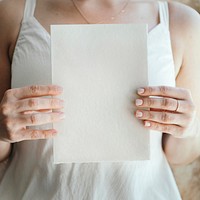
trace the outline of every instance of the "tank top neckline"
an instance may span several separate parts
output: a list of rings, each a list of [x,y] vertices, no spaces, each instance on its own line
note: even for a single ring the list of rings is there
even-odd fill
[[[40,30],[44,32],[46,36],[50,39],[51,35],[50,34],[42,25],[33,15],[29,20],[33,20],[33,23],[40,28]],[[148,36],[150,36],[155,32],[161,28],[159,27],[166,27],[162,25],[164,24],[162,23],[160,23],[155,26],[148,32]],[[61,24],[64,25],[70,25],[68,24]],[[166,30],[167,31],[168,31],[167,27]],[[24,22],[25,23],[28,21]]]
[[[29,23],[29,21],[33,21],[31,22],[38,27],[47,37],[50,41],[51,36],[50,34],[38,20],[35,16],[34,14],[35,12],[36,0],[26,0],[26,2],[24,14],[22,22],[22,24],[27,23]],[[158,5],[159,11],[158,9],[159,15],[159,23],[153,27],[149,32],[148,30],[148,36],[150,37],[155,33],[162,27],[163,29],[164,27],[166,31],[169,32],[169,30],[164,22],[164,20],[162,14],[163,14],[161,8],[161,3],[165,3],[166,2],[162,2],[158,1]],[[27,2],[31,2],[30,1],[32,2],[31,5],[32,3],[31,7],[28,7]],[[59,24],[62,25],[70,25],[66,23],[62,23],[64,24]],[[28,14],[27,8],[29,9],[29,13]]]

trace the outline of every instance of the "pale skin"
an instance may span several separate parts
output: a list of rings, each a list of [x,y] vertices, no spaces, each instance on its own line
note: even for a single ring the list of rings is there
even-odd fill
[[[144,122],[144,128],[156,130],[163,132],[163,149],[170,164],[175,165],[180,165],[189,163],[196,159],[200,154],[200,130],[199,126],[200,112],[200,90],[199,92],[200,78],[200,18],[197,12],[190,8],[181,4],[170,2],[169,6],[171,42],[176,74],[176,87],[166,87],[162,86],[154,87],[141,86],[138,90],[143,92],[139,96],[135,103],[140,103],[133,117],[136,117]],[[0,2],[0,99],[2,99],[0,106],[0,161],[5,160],[9,156],[11,148],[11,144],[19,141],[28,140],[46,139],[54,137],[58,131],[54,130],[25,130],[26,126],[55,122],[62,120],[64,114],[62,110],[64,102],[57,97],[62,91],[61,86],[29,86],[22,88],[10,89],[11,77],[11,66],[14,48],[16,43],[24,8],[24,0],[4,0]],[[50,24],[63,23],[69,23],[73,24],[86,22],[77,11],[70,0],[61,0],[57,1],[49,0],[44,1],[38,0],[34,15],[44,28],[50,33]],[[112,23],[148,23],[150,32],[159,22],[157,2],[151,1],[137,3],[131,1],[126,9],[126,13],[117,17]],[[77,3],[91,22],[95,22],[110,16],[119,11],[124,3],[124,0],[78,0]],[[161,96],[163,99],[150,98],[149,96]],[[49,95],[53,97],[50,99],[45,99],[41,97]],[[45,112],[56,108],[58,112]],[[144,108],[149,108],[149,111],[145,111]],[[105,20],[105,24],[110,22]],[[174,111],[178,108],[177,112]]]

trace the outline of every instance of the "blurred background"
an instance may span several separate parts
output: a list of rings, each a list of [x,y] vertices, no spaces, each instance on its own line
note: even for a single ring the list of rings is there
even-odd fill
[[[198,159],[192,163],[186,166],[180,167],[172,167],[176,180],[177,183],[183,200],[200,200],[200,158]],[[200,13],[200,0],[175,0],[186,4],[195,9]],[[200,41],[200,37],[199,35],[199,39]]]

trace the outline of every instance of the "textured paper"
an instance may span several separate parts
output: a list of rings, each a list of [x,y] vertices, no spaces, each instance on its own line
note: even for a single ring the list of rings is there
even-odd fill
[[[66,117],[64,121],[54,124],[54,128],[58,130],[58,134],[54,140],[54,163],[89,162],[94,162],[109,161],[116,162],[121,161],[144,160],[149,159],[149,131],[143,127],[142,122],[135,118],[134,113],[135,107],[132,101],[137,97],[136,90],[139,87],[148,85],[147,68],[147,25],[139,24],[105,24],[79,25],[51,25],[51,47],[52,69],[52,78],[53,84],[61,85],[64,89],[64,93],[60,98],[65,99],[65,108],[64,110]]]

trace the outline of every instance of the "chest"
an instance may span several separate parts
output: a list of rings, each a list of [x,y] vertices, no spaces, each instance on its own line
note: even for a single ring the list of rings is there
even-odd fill
[[[36,19],[32,17],[30,19],[23,23],[18,39],[14,53],[13,57],[12,68],[12,85],[16,87],[21,87],[26,85],[39,84],[51,84],[52,80],[51,79],[52,76],[51,71],[50,41],[50,36],[49,34]],[[174,64],[170,41],[169,32],[163,24],[160,24],[153,29],[148,35],[148,70],[149,84],[153,86],[160,85],[164,85],[175,86]],[[25,79],[20,78],[22,73],[24,78]],[[157,39],[160,34],[159,40]]]
[[[79,4],[79,10],[75,7],[71,0],[64,1],[60,0],[59,3],[51,0],[45,1],[37,0],[36,6],[35,10],[34,15],[42,26],[50,33],[50,24],[83,24],[87,23],[86,19],[92,22],[101,21],[103,18],[103,23],[147,23],[149,27],[149,32],[155,28],[160,22],[159,9],[159,4],[155,1],[136,1],[134,2],[130,1],[125,8],[123,13],[117,14],[123,6],[119,6],[114,9],[107,8],[106,6],[102,7],[103,6],[96,5],[96,7],[90,3],[86,4]],[[173,55],[175,71],[176,77],[180,69],[182,61],[182,49],[180,41],[179,43],[179,38],[173,30],[173,26],[170,26],[170,30],[171,44]],[[111,20],[109,16],[116,15],[114,20]],[[170,20],[170,24],[174,24],[172,20]]]
[[[48,35],[50,32],[50,24],[83,24],[87,23],[81,14],[77,10],[74,6],[71,0],[64,1],[54,2],[50,0],[46,1],[37,0],[33,18],[36,24],[39,25],[39,28],[44,29]],[[126,7],[126,12],[122,15],[117,17],[115,20],[111,21],[107,19],[104,15],[103,17],[101,12],[98,13],[90,12],[85,8],[90,19],[93,16],[97,16],[101,18],[106,19],[104,23],[147,23],[149,26],[149,32],[154,34],[159,28],[160,21],[159,12],[159,8],[157,3],[149,3],[139,4],[133,3]],[[181,49],[179,43],[172,30],[169,31],[173,33],[170,35],[171,39],[171,44],[173,56],[175,74],[177,75],[179,71],[181,64],[181,51],[178,49]],[[12,52],[14,52],[14,44],[13,46]],[[16,42],[14,40],[13,44]],[[159,33],[162,34],[162,32]],[[17,41],[17,36],[16,39]]]
[[[90,0],[88,3],[77,4],[77,6],[70,0],[60,1],[56,3],[50,0],[46,1],[37,0],[35,10],[34,15],[44,28],[49,32],[50,28],[50,24],[76,24],[95,23],[99,22],[108,24],[111,23],[147,23],[149,26],[149,30],[156,26],[160,22],[159,15],[159,7],[157,3],[153,3],[135,1],[136,2],[129,1],[125,7],[124,4],[116,5],[113,7],[106,5],[98,5],[97,3],[93,4]],[[114,19],[111,17],[114,16]]]

